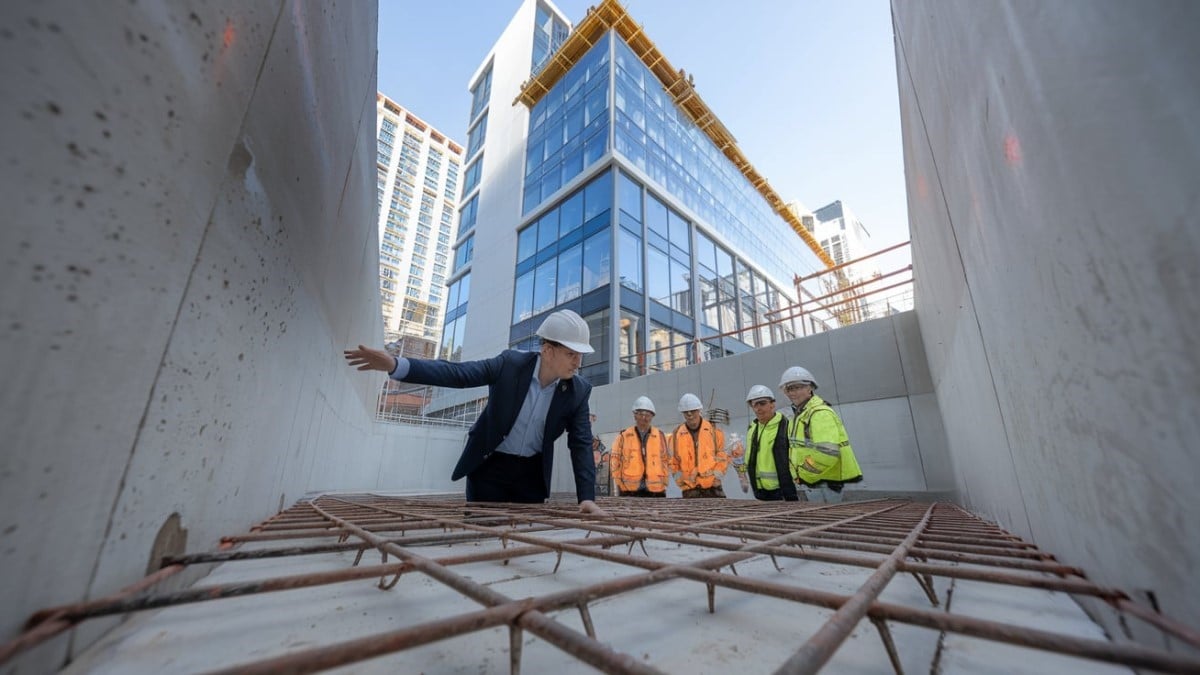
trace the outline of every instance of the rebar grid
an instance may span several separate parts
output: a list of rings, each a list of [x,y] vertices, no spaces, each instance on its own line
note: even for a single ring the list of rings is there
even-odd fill
[[[39,611],[27,623],[25,633],[0,648],[0,665],[17,653],[92,617],[373,578],[382,591],[396,588],[405,573],[418,572],[480,604],[482,609],[347,641],[239,665],[226,672],[314,672],[500,626],[509,626],[510,672],[520,673],[525,630],[572,657],[609,673],[661,672],[599,636],[589,608],[601,601],[676,579],[704,583],[709,613],[717,613],[716,588],[804,603],[834,611],[813,635],[795,635],[796,650],[776,672],[814,673],[825,665],[864,617],[872,622],[896,673],[904,646],[892,638],[890,622],[1163,672],[1200,672],[1200,659],[1137,644],[1088,639],[952,613],[939,602],[933,578],[962,579],[1096,597],[1188,644],[1200,648],[1198,632],[1131,601],[1123,592],[1090,583],[1079,569],[1059,564],[1052,556],[952,504],[881,500],[828,505],[715,499],[679,500],[600,499],[608,518],[581,515],[574,504],[554,501],[543,505],[479,504],[451,498],[329,495],[298,504],[239,535],[225,538],[219,551],[165,558],[162,570],[112,597]],[[517,600],[454,570],[458,566],[483,563],[500,564],[535,556],[555,556],[554,573],[572,555],[629,568],[624,576]],[[358,551],[351,568],[164,592],[154,590],[161,580],[190,565],[347,552]],[[766,557],[780,573],[780,561],[817,561],[876,570],[851,596],[812,588],[784,575],[739,576],[736,564]],[[878,600],[893,578],[907,574],[916,581],[933,609],[905,606]],[[414,552],[415,547],[492,543],[501,547],[431,558]],[[550,616],[564,609],[580,613],[582,633]],[[369,548],[382,554],[380,565],[360,565]],[[676,544],[667,561],[650,556],[648,541],[661,556],[667,544]],[[262,550],[233,550],[245,542],[268,542]],[[287,540],[309,540],[300,545],[270,546]]]

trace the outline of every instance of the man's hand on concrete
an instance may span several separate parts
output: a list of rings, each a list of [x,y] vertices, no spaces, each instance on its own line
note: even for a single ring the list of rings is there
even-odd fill
[[[598,506],[593,500],[583,500],[579,505],[581,513],[606,517],[610,515]]]

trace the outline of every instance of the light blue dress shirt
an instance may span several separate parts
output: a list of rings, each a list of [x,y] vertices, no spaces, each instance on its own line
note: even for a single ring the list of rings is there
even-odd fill
[[[546,419],[556,386],[560,383],[560,379],[555,379],[543,388],[538,381],[542,360],[539,354],[528,391],[511,430],[495,451],[523,457],[532,457],[541,452]],[[389,375],[390,379],[401,380],[408,374],[410,367],[408,358],[399,357],[395,368]]]

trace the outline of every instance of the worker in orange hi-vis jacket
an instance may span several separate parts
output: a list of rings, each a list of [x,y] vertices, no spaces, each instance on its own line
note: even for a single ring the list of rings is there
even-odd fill
[[[725,434],[702,416],[700,399],[695,394],[687,393],[682,396],[677,409],[683,414],[684,420],[668,438],[671,468],[684,498],[710,497],[721,498],[726,497],[720,481],[728,466],[729,456],[725,449]]]
[[[656,412],[653,403],[647,396],[640,396],[634,401],[632,409],[635,424],[621,432],[616,439],[611,456],[612,474],[621,496],[650,497],[665,498],[669,467],[668,448],[666,437],[661,431],[650,424]]]

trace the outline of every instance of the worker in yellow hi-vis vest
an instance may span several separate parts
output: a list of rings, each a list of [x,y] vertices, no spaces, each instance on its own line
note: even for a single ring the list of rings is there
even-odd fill
[[[839,494],[846,483],[860,482],[863,477],[843,424],[836,412],[815,392],[818,387],[815,377],[805,367],[793,366],[784,371],[779,385],[791,402],[793,418],[789,426],[790,458],[798,479],[808,486],[822,485]]]

